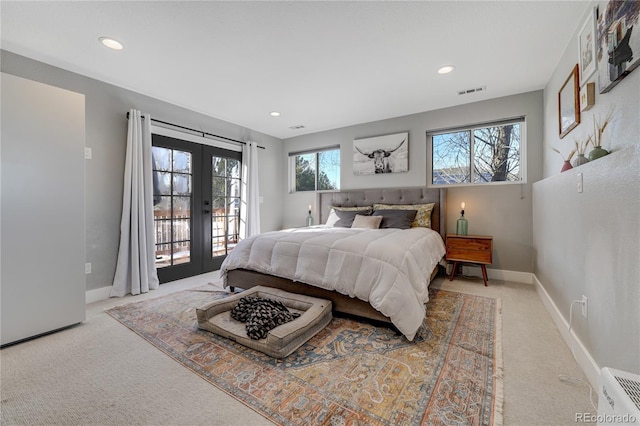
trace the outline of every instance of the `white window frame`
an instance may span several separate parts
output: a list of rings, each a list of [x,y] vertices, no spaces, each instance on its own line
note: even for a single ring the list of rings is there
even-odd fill
[[[290,152],[288,153],[289,161],[288,182],[289,180],[289,193],[306,192],[324,192],[329,190],[318,190],[318,177],[319,169],[318,154],[324,152],[337,150],[340,154],[340,162],[342,163],[341,149],[340,145],[332,146],[302,151]],[[315,185],[315,189],[308,191],[296,191],[296,157],[302,155],[306,155],[308,154],[315,154],[316,158]],[[337,190],[341,189],[339,181]],[[341,163],[339,173],[341,169]]]
[[[493,121],[443,129],[433,130],[426,131],[427,149],[427,187],[436,188],[467,187],[492,185],[510,185],[527,183],[526,139],[526,117],[522,116]],[[474,182],[474,178],[473,165],[475,156],[473,138],[473,130],[475,129],[512,124],[520,123],[520,180],[514,181],[478,182]],[[471,145],[471,159],[470,163],[471,175],[471,182],[443,184],[433,184],[433,136],[464,131],[471,131],[472,138]]]

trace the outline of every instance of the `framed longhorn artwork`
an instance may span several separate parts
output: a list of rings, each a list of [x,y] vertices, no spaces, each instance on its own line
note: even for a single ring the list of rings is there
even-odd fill
[[[387,135],[357,139],[353,140],[353,171],[355,175],[408,172],[408,146],[409,142],[408,132]]]

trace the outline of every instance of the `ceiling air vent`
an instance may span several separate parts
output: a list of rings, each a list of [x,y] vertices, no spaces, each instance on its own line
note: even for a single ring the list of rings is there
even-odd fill
[[[464,95],[478,92],[485,91],[486,91],[486,86],[482,86],[480,87],[474,88],[457,91],[458,95]]]
[[[288,128],[292,130],[297,130],[305,128],[305,126],[303,125],[295,125]]]

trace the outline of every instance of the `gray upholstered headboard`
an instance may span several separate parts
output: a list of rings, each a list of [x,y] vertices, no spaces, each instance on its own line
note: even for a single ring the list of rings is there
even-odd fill
[[[446,231],[446,189],[438,189],[423,187],[413,187],[410,188],[370,189],[321,192],[317,192],[317,203],[319,215],[319,223],[325,223],[330,211],[330,206],[369,206],[375,204],[421,204],[434,202],[435,204],[432,216],[432,229],[440,233],[444,238]]]

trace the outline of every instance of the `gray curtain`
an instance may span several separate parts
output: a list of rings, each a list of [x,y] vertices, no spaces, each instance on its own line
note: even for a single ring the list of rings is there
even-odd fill
[[[155,265],[153,197],[152,155],[150,115],[143,115],[139,110],[131,109],[129,113],[129,117],[123,193],[123,206],[120,231],[120,243],[115,275],[110,297],[121,297],[130,293],[134,295],[147,292],[158,288],[159,282]]]
[[[260,211],[258,173],[258,145],[254,142],[248,142],[243,146],[242,167],[242,187],[241,198],[242,200],[240,230],[240,239],[245,238],[260,233]]]

